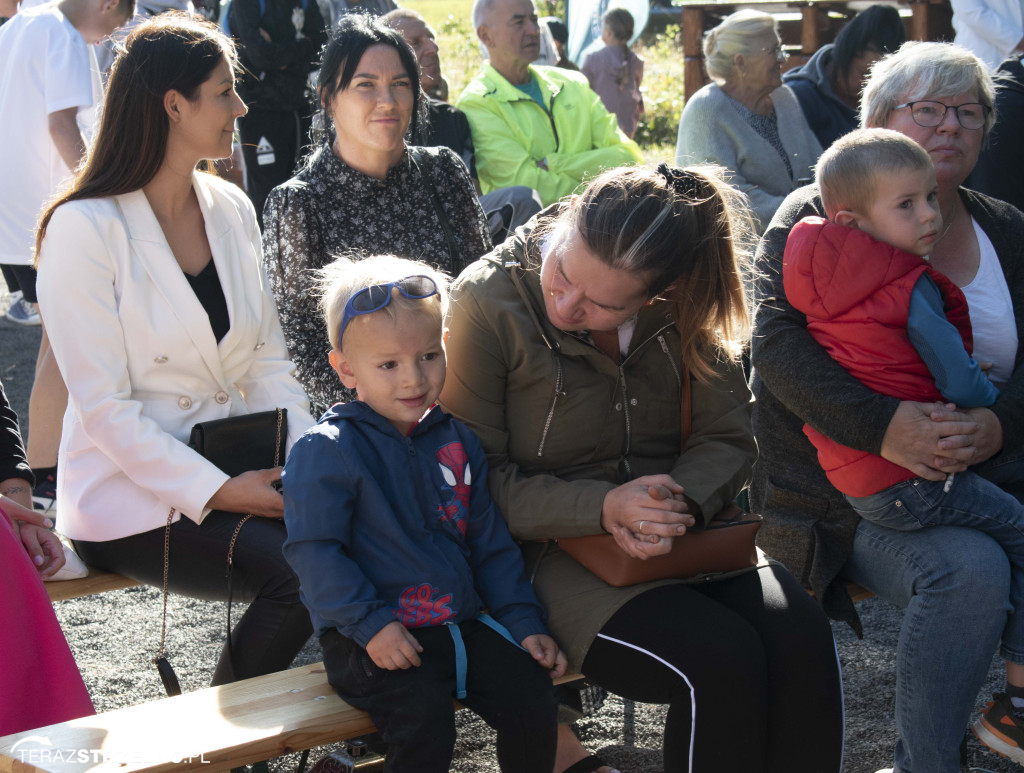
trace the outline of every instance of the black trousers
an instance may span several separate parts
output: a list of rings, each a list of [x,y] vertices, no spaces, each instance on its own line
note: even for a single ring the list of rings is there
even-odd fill
[[[611,692],[636,701],[669,705],[664,738],[664,771],[668,773],[840,773],[843,744],[843,700],[838,660],[830,625],[817,604],[784,568],[771,566],[724,581],[698,585],[663,586],[644,593],[620,608],[601,630],[584,659],[583,674]]]
[[[281,548],[286,536],[284,524],[280,520],[257,517],[249,520],[241,529],[234,550],[232,577],[232,599],[250,604],[231,632],[231,654],[226,644],[215,669],[212,684],[218,685],[286,669],[313,632],[309,616],[299,597],[299,581],[283,558]],[[242,515],[214,511],[200,525],[184,517],[171,526],[169,557],[169,592],[211,601],[227,601],[226,558],[231,537]],[[144,533],[106,542],[75,541],[76,550],[87,564],[121,574],[148,585],[162,587],[163,577],[165,528],[161,527]],[[169,619],[168,638],[173,641],[175,620]]]
[[[453,702],[456,684],[454,643],[447,626],[410,629],[423,648],[420,667],[390,671],[378,668],[363,648],[334,629],[320,636],[329,682],[347,702],[368,712],[388,746],[385,767],[386,773],[446,773],[450,768],[456,736]],[[459,625],[467,653],[466,697],[460,702],[477,713],[497,732],[497,755],[500,769],[506,773],[551,773],[555,761],[557,705],[552,684],[545,670],[528,655],[481,622],[470,620]]]
[[[309,142],[310,116],[294,111],[276,111],[250,107],[246,115],[238,119],[238,129],[245,169],[247,192],[255,208],[261,229],[264,205],[271,190],[292,177]]]

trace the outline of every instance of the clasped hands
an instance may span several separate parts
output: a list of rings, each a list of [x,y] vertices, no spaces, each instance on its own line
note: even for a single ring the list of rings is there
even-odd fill
[[[408,629],[397,620],[387,624],[368,641],[366,648],[367,653],[378,667],[387,670],[406,669],[422,665],[419,655],[424,649]],[[522,648],[528,652],[538,664],[548,669],[550,677],[554,679],[564,674],[567,666],[567,658],[550,636],[542,634],[535,634],[525,638],[521,643]]]
[[[633,558],[644,559],[669,552],[674,538],[681,536],[695,524],[695,518],[685,497],[683,487],[667,475],[651,475],[641,477],[615,488],[605,496],[601,521],[602,528],[613,536],[620,547]]]
[[[880,452],[882,457],[910,470],[917,476],[931,480],[942,480],[947,474],[960,472],[993,456],[1003,447],[1003,437],[1001,425],[995,414],[987,408],[961,409],[950,403],[922,403],[903,401],[899,405],[889,424],[883,439]]]

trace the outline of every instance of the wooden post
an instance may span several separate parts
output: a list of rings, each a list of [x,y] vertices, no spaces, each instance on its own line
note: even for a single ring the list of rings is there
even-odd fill
[[[682,11],[682,24],[684,63],[684,98],[687,100],[706,83],[704,71],[702,46],[704,30],[704,10],[698,6],[685,6]]]
[[[827,11],[813,4],[806,4],[801,9],[802,24],[801,29],[801,54],[808,59],[822,46],[820,32],[823,17],[827,18]]]

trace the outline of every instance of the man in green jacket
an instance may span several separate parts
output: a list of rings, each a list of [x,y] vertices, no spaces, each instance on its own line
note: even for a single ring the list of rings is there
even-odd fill
[[[476,0],[471,17],[479,39],[487,50],[489,61],[463,92],[456,104],[469,120],[476,152],[477,168],[483,192],[520,184],[537,190],[545,206],[578,189],[583,181],[607,168],[643,162],[639,147],[619,130],[615,116],[607,112],[583,75],[559,68],[530,65],[540,53],[538,18],[531,0]]]

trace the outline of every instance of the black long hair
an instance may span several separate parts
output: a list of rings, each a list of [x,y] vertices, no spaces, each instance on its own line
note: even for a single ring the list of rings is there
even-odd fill
[[[854,16],[839,32],[834,42],[832,66],[837,77],[845,78],[854,58],[866,51],[873,49],[882,54],[888,54],[897,50],[906,40],[904,25],[895,6],[873,5]]]
[[[415,143],[420,136],[421,128],[426,124],[426,102],[421,90],[418,61],[412,48],[399,32],[385,25],[379,18],[364,14],[347,14],[339,21],[324,47],[317,85],[317,92],[320,114],[317,131],[317,144],[330,140],[332,129],[330,115],[331,105],[336,94],[348,88],[366,50],[375,45],[386,45],[394,48],[413,85],[414,104],[408,135],[410,143]]]

